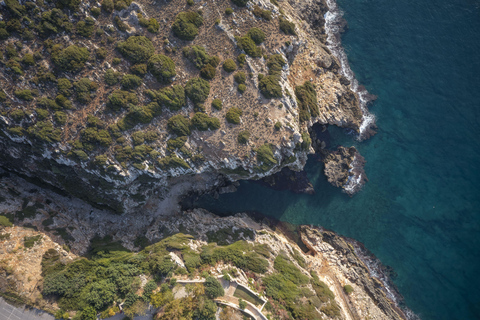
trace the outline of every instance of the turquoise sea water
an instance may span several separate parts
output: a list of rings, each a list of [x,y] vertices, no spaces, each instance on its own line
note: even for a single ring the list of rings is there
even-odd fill
[[[308,161],[306,169],[317,191],[313,196],[274,191],[251,182],[243,182],[237,193],[222,195],[217,202],[210,198],[203,198],[198,204],[220,212],[236,212],[246,210],[254,210],[292,223],[320,225],[363,242],[383,263],[392,266],[398,274],[395,282],[410,308],[423,319],[480,319],[480,124],[480,2],[476,0],[423,0],[419,1],[367,0],[340,0],[339,4],[350,27],[342,39],[352,68],[361,84],[379,97],[370,110],[377,116],[378,134],[367,141],[358,143],[339,129],[331,131],[335,143],[356,146],[367,160],[366,171],[370,180],[360,193],[351,198],[329,185],[323,176],[321,164],[313,160]]]

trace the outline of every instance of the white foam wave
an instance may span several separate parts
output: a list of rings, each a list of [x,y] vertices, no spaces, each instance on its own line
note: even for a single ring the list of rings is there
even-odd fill
[[[360,87],[358,81],[355,76],[349,65],[347,56],[341,44],[340,34],[341,30],[343,13],[338,7],[334,0],[326,0],[329,10],[325,15],[325,29],[327,36],[327,46],[333,54],[337,57],[341,64],[340,69],[341,74],[347,78],[350,82],[350,89],[358,95],[363,116],[362,117],[362,122],[359,129],[359,133],[357,137],[358,140],[366,139],[365,134],[369,128],[375,124],[375,115],[369,112],[367,105],[370,100],[368,91],[365,89]]]

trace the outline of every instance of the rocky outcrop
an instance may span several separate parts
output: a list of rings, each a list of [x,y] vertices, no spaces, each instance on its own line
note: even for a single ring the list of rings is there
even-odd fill
[[[359,191],[364,184],[366,183],[367,179],[365,172],[363,168],[365,161],[363,157],[358,152],[355,147],[346,148],[341,146],[335,151],[323,150],[323,161],[325,165],[324,173],[331,184],[337,187],[342,188],[345,193],[352,195]]]
[[[294,171],[288,168],[284,168],[279,172],[270,176],[268,176],[258,181],[259,184],[265,185],[275,190],[287,190],[291,191],[295,193],[299,193],[314,194],[315,192],[312,184],[309,180],[305,171],[299,171],[301,172]]]

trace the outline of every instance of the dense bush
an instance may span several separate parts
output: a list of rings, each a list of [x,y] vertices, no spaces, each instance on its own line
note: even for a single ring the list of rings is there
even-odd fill
[[[257,17],[262,18],[268,21],[270,21],[272,18],[272,12],[268,10],[261,9],[259,6],[255,5],[253,8],[253,14]]]
[[[130,29],[129,25],[124,22],[119,16],[115,16],[114,20],[115,24],[120,31],[125,32],[130,30]]]
[[[127,59],[133,63],[138,63],[147,62],[152,55],[153,57],[155,50],[153,44],[150,39],[143,36],[130,36],[126,41],[122,41],[118,43],[116,47],[119,52]]]
[[[281,129],[282,127],[282,123],[278,121],[277,121],[274,126],[275,130],[277,130],[277,131]]]
[[[58,91],[58,93],[62,95],[67,97],[71,95],[72,93],[71,89],[72,89],[73,86],[69,79],[64,78],[60,78],[62,79],[58,79],[57,85]]]
[[[185,169],[189,169],[191,167],[182,159],[175,155],[171,155],[163,158],[158,159],[158,161],[157,161],[159,165],[162,169],[178,168],[180,167]]]
[[[192,117],[191,121],[191,125],[198,130],[202,131],[211,130],[215,130],[220,128],[220,123],[218,118],[214,117],[210,117],[204,113],[198,112]]]
[[[243,54],[240,54],[237,58],[237,62],[238,62],[240,67],[243,67],[246,61],[246,55],[242,53]]]
[[[288,35],[296,35],[295,28],[295,24],[282,17],[280,17],[279,20],[279,26],[281,31]]]
[[[319,115],[319,109],[317,100],[316,91],[314,85],[310,81],[306,81],[302,86],[297,86],[295,89],[295,94],[297,98],[297,103],[300,109],[299,114],[299,118],[301,122],[308,121],[311,117],[311,116],[315,117]]]
[[[222,104],[223,105],[221,100],[219,99],[214,99],[212,102],[211,106],[216,109],[219,110],[223,109],[222,108]]]
[[[183,40],[193,40],[198,34],[198,29],[203,23],[203,19],[198,12],[191,11],[186,12],[180,12],[176,17],[174,22],[172,26],[172,30],[175,36]]]
[[[176,151],[174,150],[180,149],[184,146],[188,138],[187,136],[181,136],[174,139],[169,139],[167,142],[167,150],[171,152]]]
[[[209,298],[214,299],[223,296],[225,293],[223,288],[219,281],[216,278],[212,277],[207,277],[204,283],[205,289],[205,293]]]
[[[136,64],[130,67],[130,71],[134,74],[138,76],[143,77],[145,76],[148,70],[147,64]]]
[[[270,75],[274,75],[280,73],[286,64],[285,60],[283,59],[282,55],[278,54],[274,54],[270,56],[269,56],[267,60],[267,66],[269,69],[269,73]]]
[[[227,122],[234,124],[239,124],[240,122],[240,117],[243,113],[244,112],[240,109],[236,107],[233,107],[229,109],[226,114],[226,118]]]
[[[69,21],[69,17],[59,9],[55,8],[53,9],[42,13],[40,22],[37,29],[41,36],[48,37],[46,36],[57,34],[63,31],[70,33],[72,31],[73,27],[72,23]]]
[[[239,89],[237,90],[241,93],[244,93],[246,90],[246,85],[244,84],[239,84],[237,89]]]
[[[107,106],[111,109],[117,111],[121,109],[125,108],[130,104],[134,104],[132,105],[138,104],[138,99],[135,93],[119,90],[115,90],[113,93],[108,96]]]
[[[261,29],[254,27],[250,29],[247,34],[257,45],[261,44],[265,39],[266,38],[265,34]]]
[[[82,133],[81,138],[82,138],[82,142],[88,143],[94,145],[100,145],[106,147],[110,146],[112,143],[112,139],[110,135],[107,130],[99,130],[96,128],[90,127],[85,129]]]
[[[259,166],[262,171],[267,171],[276,164],[278,163],[274,155],[272,150],[272,146],[269,144],[265,144],[261,146],[255,149],[255,150],[257,154],[256,159],[257,157],[257,162],[261,165]]]
[[[88,59],[90,54],[87,48],[81,48],[75,45],[71,45],[66,48],[59,50],[52,50],[52,60],[55,65],[59,68],[65,71],[76,72],[80,70],[84,67],[85,63]]]
[[[354,291],[352,286],[350,285],[345,285],[344,288],[344,292],[348,295],[349,295]]]
[[[191,131],[190,130],[190,120],[181,115],[175,115],[170,118],[167,123],[167,130],[179,136],[186,136],[190,135]]]
[[[235,71],[237,68],[236,64],[235,63],[232,59],[226,59],[224,63],[223,64],[223,68],[225,71],[230,73],[231,72]]]
[[[104,76],[104,80],[107,85],[112,86],[120,82],[121,74],[122,73],[116,72],[112,69],[107,69]]]
[[[134,89],[138,87],[142,84],[142,79],[139,77],[135,75],[131,74],[127,74],[122,77],[121,84],[123,89]]]
[[[77,81],[73,85],[75,89],[77,100],[82,103],[87,103],[91,101],[92,99],[92,92],[96,90],[97,90],[98,86],[99,85],[87,78],[82,78]]]
[[[247,130],[243,130],[245,131],[242,131],[238,134],[237,139],[238,143],[243,144],[247,144],[248,141],[250,137],[250,132]]]
[[[28,133],[37,139],[48,143],[57,142],[61,140],[61,133],[62,133],[61,129],[54,129],[53,124],[49,121],[39,121],[35,125],[28,128]]]
[[[229,7],[230,8],[226,8],[225,10],[225,14],[227,15],[229,15],[233,14],[233,9]]]
[[[126,130],[131,128],[140,123],[146,124],[151,122],[155,114],[155,112],[149,105],[145,106],[139,106],[130,104],[128,108],[128,112],[125,116],[125,118],[119,121],[118,125],[121,130]]]
[[[183,55],[190,61],[195,64],[196,68],[200,69],[209,64],[213,67],[217,67],[219,63],[219,58],[215,56],[208,55],[204,47],[200,46],[192,46],[188,47],[183,47]]]
[[[185,92],[187,97],[195,104],[203,103],[207,98],[209,94],[210,90],[210,84],[206,81],[200,78],[191,78],[187,83],[185,87]]]
[[[114,9],[114,4],[112,0],[103,0],[101,4],[101,9],[106,12],[109,13],[111,13]]]
[[[200,71],[200,76],[205,79],[210,80],[214,78],[216,73],[216,69],[212,66],[210,64],[206,64]]]
[[[246,76],[244,72],[242,71],[238,72],[234,75],[234,80],[239,84],[245,84],[246,80]]]
[[[151,33],[158,33],[160,25],[159,25],[158,21],[154,18],[147,19],[143,18],[140,18],[139,21],[140,25],[147,28],[147,30]]]
[[[61,111],[57,111],[56,113],[55,111],[54,118],[55,120],[58,124],[63,125],[66,123],[67,117],[66,113]]]
[[[312,141],[309,133],[307,132],[302,132],[301,136],[302,138],[301,148],[305,151],[309,149]]]
[[[243,50],[250,56],[253,57],[259,57],[261,56],[261,52],[260,48],[258,48],[254,41],[248,36],[244,36],[239,38],[238,39],[238,46]]]
[[[93,35],[95,27],[95,21],[94,19],[90,17],[86,17],[84,20],[80,20],[76,25],[77,33],[85,37],[90,37]]]
[[[157,91],[148,91],[149,96],[162,106],[166,107],[173,111],[177,111],[186,105],[186,99],[185,92],[184,88],[180,85],[174,85],[173,87],[165,88],[161,90]]]
[[[264,77],[259,81],[259,88],[262,94],[267,98],[278,98],[282,97],[282,89],[279,82],[281,78],[277,75],[269,75]]]
[[[159,82],[166,83],[171,82],[172,78],[176,76],[175,67],[173,60],[166,56],[161,54],[156,54],[151,57],[148,61],[148,69],[156,78]]]
[[[16,97],[22,100],[24,100],[29,101],[34,99],[34,96],[32,91],[28,89],[23,89],[21,90],[16,90],[14,93]]]
[[[0,215],[0,226],[3,227],[11,227],[13,224],[11,222],[6,216]]]

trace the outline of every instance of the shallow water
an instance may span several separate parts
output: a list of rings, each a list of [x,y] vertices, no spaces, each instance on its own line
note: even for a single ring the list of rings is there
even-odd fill
[[[379,98],[370,109],[377,116],[378,134],[369,140],[359,143],[340,129],[330,128],[333,142],[347,146],[355,145],[367,160],[366,169],[369,181],[360,193],[351,198],[329,185],[323,175],[321,164],[312,159],[308,162],[306,170],[317,191],[313,196],[274,191],[250,182],[243,182],[237,193],[222,195],[218,201],[206,197],[197,204],[219,212],[258,211],[292,223],[320,225],[363,242],[383,263],[392,266],[398,274],[395,282],[410,308],[423,319],[480,319],[480,250],[480,173],[479,169],[480,109],[480,2],[476,0],[399,1],[387,0],[340,0],[339,5],[344,11],[349,28],[342,38],[352,68],[361,84]]]

